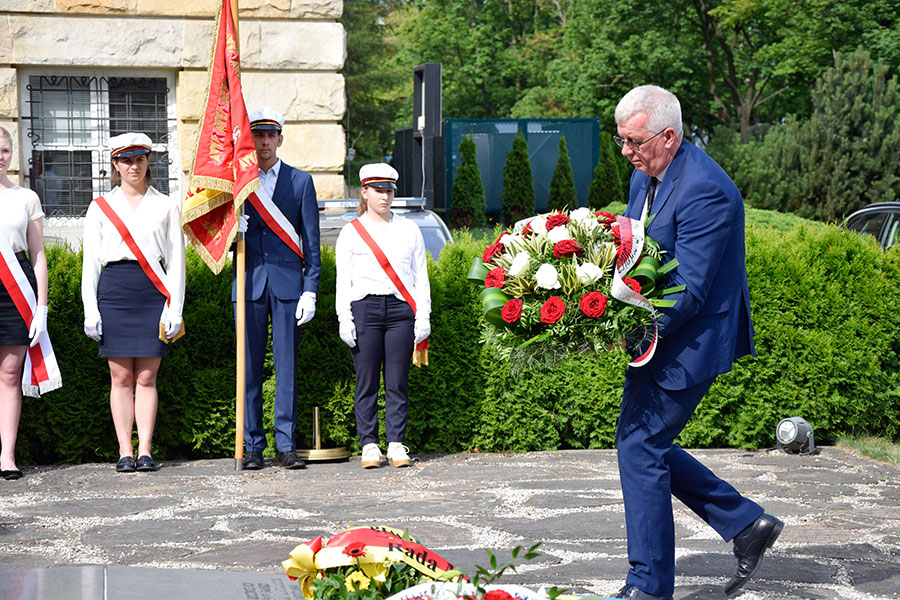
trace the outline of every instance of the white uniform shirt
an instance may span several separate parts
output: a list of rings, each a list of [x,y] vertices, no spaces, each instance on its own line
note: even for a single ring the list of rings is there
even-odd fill
[[[117,186],[105,197],[111,207],[123,221],[148,261],[160,262],[167,268],[165,284],[171,295],[170,310],[174,310],[178,316],[182,314],[185,291],[185,245],[180,220],[180,204],[150,186],[137,208],[133,210],[121,189]],[[137,260],[115,227],[96,203],[92,202],[86,214],[83,247],[82,297],[86,320],[99,318],[100,314],[97,302],[97,288],[101,268],[112,261]]]
[[[33,191],[16,185],[11,189],[0,191],[0,234],[8,240],[14,252],[27,251],[27,227],[29,222],[44,217],[38,195]]]
[[[267,172],[260,168],[258,170],[260,185],[267,194],[270,199],[273,198],[282,162],[279,158],[276,163]]]
[[[431,302],[424,241],[418,226],[412,221],[394,214],[390,222],[385,225],[375,222],[365,214],[359,219],[370,235],[383,252],[415,301],[417,319],[430,319]],[[351,303],[368,295],[391,295],[406,301],[390,280],[367,245],[352,224],[348,223],[342,228],[336,243],[336,285],[335,308],[339,320],[352,320]]]

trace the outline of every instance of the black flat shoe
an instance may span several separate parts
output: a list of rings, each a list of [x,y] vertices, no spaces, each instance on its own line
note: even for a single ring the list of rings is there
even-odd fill
[[[243,459],[242,463],[243,469],[248,470],[258,470],[264,468],[264,463],[263,458],[261,453],[254,452],[250,452]]]
[[[15,469],[11,470],[0,470],[0,477],[6,480],[16,480],[22,478],[23,474],[21,470]]]
[[[118,461],[116,465],[116,471],[122,473],[128,473],[136,471],[136,466],[134,458],[131,456],[122,456]]]
[[[159,467],[152,459],[151,457],[146,455],[138,456],[136,470],[139,472],[150,472],[157,471]]]
[[[753,523],[734,538],[734,554],[738,562],[736,574],[732,578],[725,586],[724,591],[726,596],[730,596],[740,589],[757,570],[761,564],[765,551],[775,543],[783,528],[783,522],[773,516],[764,513]]]
[[[665,596],[650,594],[642,591],[635,586],[630,584],[627,584],[614,595],[609,598],[617,598],[633,600],[673,600],[673,596]]]
[[[293,470],[305,469],[306,467],[305,463],[298,457],[295,451],[292,450],[281,453],[279,453],[277,459],[283,468]]]

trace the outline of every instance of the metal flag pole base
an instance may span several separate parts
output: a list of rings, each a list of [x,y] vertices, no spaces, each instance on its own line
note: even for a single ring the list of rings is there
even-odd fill
[[[243,469],[243,459],[241,458],[236,458],[235,461],[235,470],[238,471],[242,471]]]
[[[304,461],[332,461],[345,460],[349,459],[350,454],[348,450],[344,447],[329,448],[325,449],[321,448],[320,424],[319,419],[319,407],[315,406],[313,410],[314,444],[314,448],[306,450],[297,450],[297,456]]]

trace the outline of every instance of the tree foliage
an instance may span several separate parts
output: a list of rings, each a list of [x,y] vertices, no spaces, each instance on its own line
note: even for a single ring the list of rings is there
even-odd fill
[[[507,155],[503,172],[503,185],[501,193],[502,215],[504,223],[511,224],[534,213],[536,202],[533,184],[532,172],[528,150],[527,142],[523,134],[519,131],[514,138],[511,151]]]
[[[548,211],[569,209],[573,210],[578,207],[578,201],[571,164],[565,138],[561,137],[558,145],[559,157],[551,178],[547,208]]]
[[[484,226],[486,222],[486,198],[479,168],[477,162],[477,147],[470,136],[464,136],[459,147],[461,161],[455,176],[451,193],[451,225],[458,228],[465,227],[471,228]]]
[[[843,57],[836,55],[834,68],[830,69],[816,82],[812,114],[806,121],[790,116],[784,123],[772,128],[762,142],[749,144],[744,150],[738,173],[738,182],[751,205],[795,213],[804,217],[822,220],[836,220],[874,200],[891,201],[900,197],[900,83],[897,76],[887,78],[888,69],[881,62],[873,62],[866,51],[860,50]]]

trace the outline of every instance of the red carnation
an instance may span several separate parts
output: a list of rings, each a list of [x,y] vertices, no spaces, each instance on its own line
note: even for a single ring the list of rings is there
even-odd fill
[[[580,307],[582,312],[589,318],[598,318],[602,316],[607,308],[608,298],[600,292],[587,292],[580,300]]]
[[[565,304],[562,299],[556,296],[551,296],[542,306],[540,310],[541,322],[547,324],[554,324],[561,318],[566,309]]]
[[[547,217],[546,222],[546,230],[549,231],[558,226],[567,224],[570,220],[568,216],[564,214],[560,213],[553,213]]]
[[[519,320],[522,314],[523,306],[523,302],[521,299],[515,298],[508,301],[501,310],[501,316],[505,322],[512,324]]]
[[[504,250],[504,246],[499,241],[495,241],[495,242],[487,246],[487,247],[483,254],[482,259],[484,263],[489,263],[494,257],[502,254]]]
[[[346,545],[341,552],[346,555],[352,557],[360,557],[366,555],[366,544],[360,541],[356,541]]]
[[[584,250],[581,244],[575,240],[568,239],[566,240],[561,240],[554,245],[554,257],[559,258],[564,258],[583,254]]]
[[[642,289],[640,283],[634,279],[629,277],[622,277],[622,281],[632,289],[635,293],[640,294]]]
[[[514,600],[513,596],[507,592],[503,590],[496,589],[485,592],[482,597],[482,600]]]
[[[497,267],[488,272],[485,281],[485,287],[489,287],[502,288],[505,281],[505,275],[502,267]]]

